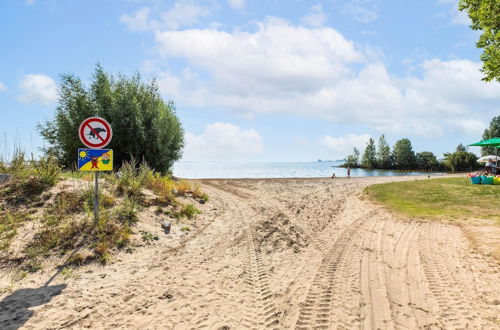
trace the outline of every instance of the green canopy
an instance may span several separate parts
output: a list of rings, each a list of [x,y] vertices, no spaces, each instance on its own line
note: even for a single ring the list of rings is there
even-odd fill
[[[478,142],[471,144],[468,145],[470,146],[499,146],[500,148],[500,138],[496,137],[496,138],[489,139]]]
[[[489,146],[497,148],[500,148],[500,138],[498,137],[494,137],[496,138],[493,138],[474,143],[469,145],[470,146]],[[496,154],[498,155],[498,150],[496,150]],[[497,160],[497,166],[498,164],[498,158]]]

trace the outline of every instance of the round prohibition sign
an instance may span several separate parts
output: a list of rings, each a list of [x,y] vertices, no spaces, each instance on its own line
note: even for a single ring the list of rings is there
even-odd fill
[[[111,140],[112,136],[112,130],[110,125],[105,119],[98,117],[89,117],[82,122],[79,128],[79,137],[83,144],[90,148],[94,149],[98,149],[103,148],[108,145]]]

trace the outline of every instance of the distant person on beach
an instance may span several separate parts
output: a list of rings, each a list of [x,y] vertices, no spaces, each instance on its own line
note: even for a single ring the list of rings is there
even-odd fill
[[[349,166],[347,169],[347,177],[350,178],[350,174],[351,170]]]
[[[334,172],[331,177],[331,178],[335,178],[336,176]]]

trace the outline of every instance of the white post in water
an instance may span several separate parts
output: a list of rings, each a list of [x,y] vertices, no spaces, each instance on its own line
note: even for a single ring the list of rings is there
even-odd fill
[[[98,182],[99,172],[97,171],[95,171],[95,186],[94,205],[94,219],[96,226],[98,223],[99,219],[98,215],[99,203],[99,191]]]

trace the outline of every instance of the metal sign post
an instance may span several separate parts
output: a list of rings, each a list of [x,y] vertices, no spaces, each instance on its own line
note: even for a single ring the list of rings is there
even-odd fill
[[[99,181],[99,171],[113,171],[113,150],[107,149],[101,149],[108,145],[112,137],[112,129],[110,125],[105,119],[98,117],[91,117],[84,120],[80,126],[78,131],[81,142],[91,149],[78,149],[78,167],[80,171],[95,171],[94,208],[94,220],[96,226],[99,221]]]
[[[95,186],[94,205],[94,221],[97,226],[99,219],[98,215],[99,203],[99,187],[98,182],[99,172],[97,171],[95,171]]]

